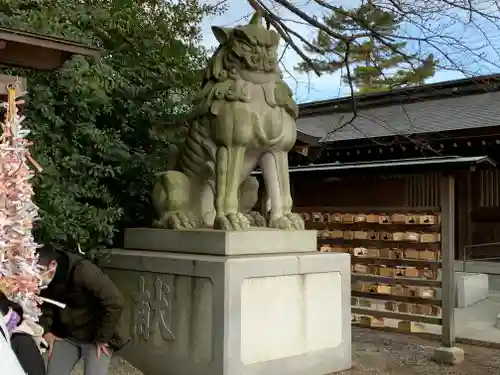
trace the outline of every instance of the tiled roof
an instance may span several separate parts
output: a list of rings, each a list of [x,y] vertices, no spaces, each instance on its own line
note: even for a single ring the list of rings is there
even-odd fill
[[[358,109],[358,115],[351,124],[341,127],[352,118],[352,113],[332,113],[305,117],[297,119],[297,128],[300,133],[319,138],[319,142],[329,142],[389,136],[401,134],[414,134],[494,126],[500,126],[500,92],[484,92],[484,93],[423,101],[414,103],[373,108]]]

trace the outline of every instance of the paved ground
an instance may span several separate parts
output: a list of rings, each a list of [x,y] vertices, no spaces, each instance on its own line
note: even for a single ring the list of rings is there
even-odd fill
[[[500,344],[500,329],[495,328],[496,318],[500,311],[500,290],[490,290],[489,297],[466,308],[455,308],[455,331],[458,338],[474,340]],[[426,333],[441,334],[441,326],[424,324]],[[385,325],[388,327],[398,327],[398,321],[391,319],[385,319]],[[384,304],[380,304],[381,308],[385,310]]]
[[[460,337],[496,343],[500,343],[500,329],[495,328],[496,318],[499,313],[500,315],[500,291],[490,290],[488,298],[469,307],[462,309],[455,309],[456,335]]]
[[[500,350],[466,345],[459,345],[465,350],[466,358],[464,363],[454,367],[438,365],[431,360],[432,354],[438,343],[426,339],[408,335],[392,333],[353,327],[353,368],[337,375],[488,375],[500,375]],[[109,375],[143,375],[143,374],[119,358],[115,358]],[[83,371],[79,369],[74,372],[74,375],[82,375]]]

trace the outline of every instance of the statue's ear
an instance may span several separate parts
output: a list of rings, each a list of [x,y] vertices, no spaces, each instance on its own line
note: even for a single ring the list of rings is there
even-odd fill
[[[214,35],[219,43],[219,44],[223,44],[227,43],[228,40],[232,31],[232,29],[231,28],[227,28],[216,26],[212,26],[212,31]]]

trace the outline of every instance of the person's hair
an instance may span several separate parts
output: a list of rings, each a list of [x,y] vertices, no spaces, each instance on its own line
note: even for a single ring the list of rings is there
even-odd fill
[[[6,315],[9,311],[11,309],[20,316],[20,320],[18,324],[18,325],[22,324],[24,312],[21,306],[18,304],[10,300],[2,293],[0,293],[0,312],[4,315]]]
[[[44,246],[38,250],[39,259],[38,263],[43,266],[47,266],[53,261],[58,261],[60,254],[52,248],[47,246]]]
[[[7,314],[10,308],[10,302],[3,293],[0,293],[0,311],[3,315]]]
[[[38,264],[44,267],[48,267],[51,262],[55,261],[57,265],[57,268],[54,276],[51,282],[53,284],[57,284],[65,282],[67,278],[69,270],[70,264],[70,260],[68,256],[65,252],[57,250],[50,246],[45,247],[38,249],[39,259]]]

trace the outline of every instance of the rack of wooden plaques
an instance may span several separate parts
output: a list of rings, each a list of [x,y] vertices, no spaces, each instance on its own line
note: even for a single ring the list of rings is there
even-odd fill
[[[343,252],[352,254],[352,292],[351,299],[353,323],[371,327],[391,327],[404,331],[417,332],[428,331],[426,324],[442,325],[440,292],[441,288],[441,217],[438,208],[386,208],[373,209],[345,208],[304,209],[301,214],[306,222],[306,228],[318,230],[318,250],[324,252]]]

